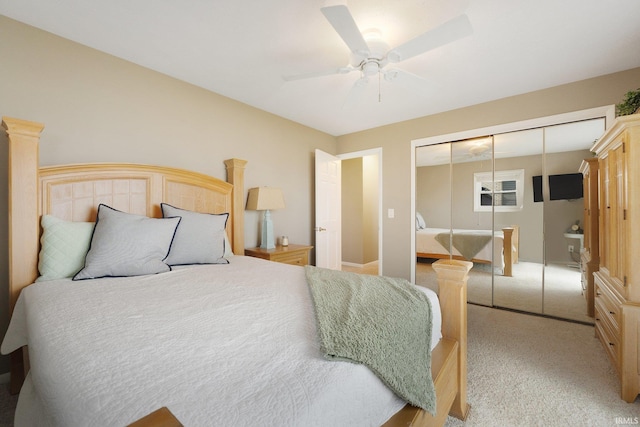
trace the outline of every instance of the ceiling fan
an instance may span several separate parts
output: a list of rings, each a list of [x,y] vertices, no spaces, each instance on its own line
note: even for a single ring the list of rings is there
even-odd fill
[[[356,71],[360,71],[360,76],[353,85],[349,98],[358,98],[368,83],[370,78],[377,75],[379,79],[383,77],[386,81],[392,82],[398,80],[413,80],[421,78],[411,73],[388,65],[403,61],[472,34],[472,28],[467,16],[463,14],[444,23],[394,48],[390,48],[383,40],[379,31],[373,30],[361,32],[346,5],[335,5],[320,8],[323,14],[351,51],[350,63],[346,66],[318,72],[283,77],[285,81],[290,81],[317,77],[336,74],[346,74]]]

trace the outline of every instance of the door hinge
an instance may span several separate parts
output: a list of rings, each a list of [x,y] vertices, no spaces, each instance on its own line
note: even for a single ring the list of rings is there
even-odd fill
[[[626,145],[624,141],[622,143],[622,152],[625,153],[626,153]]]
[[[625,209],[623,209],[623,220],[626,220],[627,218],[627,210]]]
[[[623,279],[623,286],[626,287],[627,285],[627,276],[624,276]]]

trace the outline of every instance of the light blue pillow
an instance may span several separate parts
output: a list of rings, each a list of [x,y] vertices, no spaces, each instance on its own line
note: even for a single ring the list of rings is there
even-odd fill
[[[166,260],[167,264],[172,265],[201,264],[227,264],[228,260],[224,258],[228,243],[226,236],[226,225],[228,218],[228,213],[218,214],[212,214],[202,213],[181,209],[165,203],[160,203],[164,218],[180,216],[182,219],[177,229],[169,255]]]
[[[95,223],[91,222],[75,222],[65,221],[50,215],[43,215],[41,221],[43,232],[41,238],[41,249],[39,255],[38,269],[40,275],[36,281],[41,281],[72,277],[82,269],[90,243]]]
[[[149,218],[145,216],[130,214],[116,210],[101,203],[98,208],[97,218],[89,250],[86,256],[84,267],[74,276],[73,280],[77,280],[108,277],[134,276],[152,274],[170,271],[172,269],[164,261],[168,256],[175,233],[181,217],[167,218]]]

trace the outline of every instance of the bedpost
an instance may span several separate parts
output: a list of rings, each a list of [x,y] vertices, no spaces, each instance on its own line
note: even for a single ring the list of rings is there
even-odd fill
[[[513,228],[512,241],[512,246],[513,254],[512,258],[513,264],[515,264],[519,263],[519,225],[512,225],[511,228]]]
[[[38,205],[38,180],[39,158],[38,153],[40,134],[44,127],[42,124],[3,116],[2,125],[8,136],[8,174],[9,194],[8,207],[9,229],[9,291],[10,313],[12,313],[21,289],[34,282],[37,277],[39,230]],[[28,360],[25,356],[26,348],[12,352],[10,366],[10,391],[13,395],[18,393],[28,370]]]
[[[44,127],[42,124],[3,116],[2,125],[8,134],[9,152],[8,177],[9,189],[9,272],[10,307],[12,312],[21,289],[34,282],[37,277],[37,264],[39,248],[38,187],[38,176],[39,160],[38,151],[40,134]]]
[[[233,252],[237,255],[244,255],[244,200],[245,196],[244,191],[244,172],[247,161],[239,159],[233,158],[224,161],[227,171],[227,181],[234,186],[233,190],[232,209],[232,215],[233,219],[232,228],[232,240]]]
[[[511,278],[512,274],[512,269],[514,260],[513,257],[514,253],[513,248],[513,233],[514,229],[511,227],[506,227],[502,229],[503,233],[503,247],[504,269],[503,275]]]
[[[442,315],[442,331],[443,337],[457,341],[458,345],[458,380],[457,394],[450,410],[449,414],[462,420],[466,420],[471,406],[467,402],[467,299],[467,285],[468,273],[474,263],[466,261],[441,259],[432,264],[438,278],[439,293]]]

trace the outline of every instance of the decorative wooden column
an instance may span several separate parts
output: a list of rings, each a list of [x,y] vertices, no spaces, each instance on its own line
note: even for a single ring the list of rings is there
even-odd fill
[[[23,260],[37,259],[38,255],[39,230],[38,207],[38,170],[29,165],[39,164],[38,157],[38,150],[40,134],[44,127],[42,124],[13,118],[3,117],[2,126],[8,134],[9,152],[8,179],[10,186],[14,189],[9,196],[9,246],[13,248],[9,255],[10,296],[11,312],[12,312],[21,289],[34,282],[37,277],[37,270],[34,264]]]
[[[468,272],[473,267],[473,262],[443,259],[437,261],[432,264],[438,278],[440,300],[442,316],[442,331],[443,337],[455,340],[458,344],[458,393],[454,401],[449,414],[462,420],[466,420],[471,406],[467,402],[467,288]]]
[[[233,158],[224,161],[227,171],[227,181],[233,185],[232,216],[233,219],[232,230],[233,235],[231,237],[233,248],[233,252],[237,255],[244,255],[244,206],[245,202],[244,181],[244,172],[247,161],[239,159]]]
[[[29,261],[38,259],[39,245],[38,190],[38,168],[32,167],[39,164],[38,153],[40,134],[44,128],[42,124],[3,116],[2,127],[6,130],[9,145],[8,178],[9,185],[12,189],[9,195],[8,207],[9,227],[9,245],[12,249],[9,254],[9,283],[10,313],[12,313],[21,290],[23,288],[34,282],[37,277],[37,264]],[[11,378],[10,391],[13,395],[18,393],[28,370],[28,359],[25,348],[14,351],[11,355]]]

